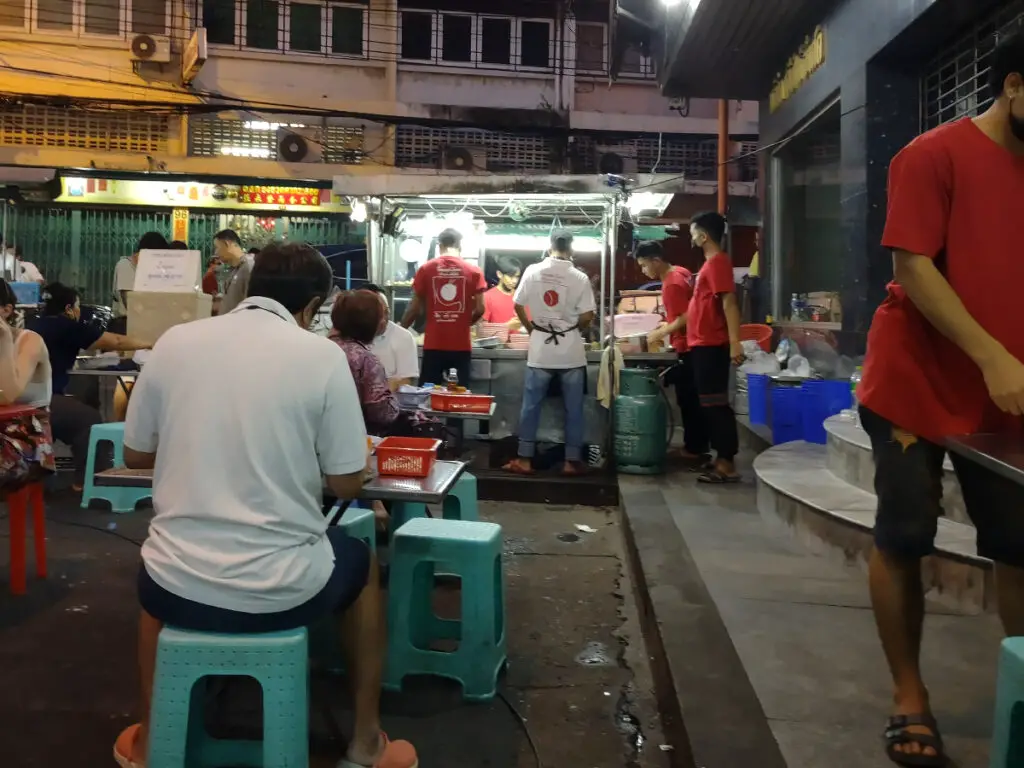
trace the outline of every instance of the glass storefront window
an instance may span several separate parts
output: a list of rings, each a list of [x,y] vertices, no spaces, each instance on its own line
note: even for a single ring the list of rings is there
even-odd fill
[[[778,202],[774,225],[777,229],[776,243],[779,252],[772,256],[778,265],[775,275],[780,284],[777,295],[782,306],[775,307],[776,318],[807,320],[816,319],[829,322],[829,301],[819,295],[836,293],[840,291],[844,243],[841,222],[840,157],[840,106],[836,104],[776,152],[778,174],[775,180],[779,187],[775,198]],[[805,317],[791,318],[791,300],[794,295],[813,294]],[[817,306],[825,311],[814,311]]]

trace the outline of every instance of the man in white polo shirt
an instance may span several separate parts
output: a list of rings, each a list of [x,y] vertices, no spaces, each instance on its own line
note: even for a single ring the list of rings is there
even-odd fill
[[[523,326],[531,335],[519,428],[518,458],[506,464],[505,469],[516,474],[531,474],[542,404],[554,379],[558,379],[565,408],[565,457],[563,475],[582,474],[583,407],[586,378],[586,349],[582,335],[594,320],[595,304],[589,278],[572,264],[572,235],[563,230],[552,233],[548,258],[526,269],[514,295],[515,312]]]
[[[402,385],[415,383],[419,377],[419,359],[415,338],[409,330],[391,320],[389,304],[382,288],[374,284],[366,284],[363,289],[376,293],[382,304],[384,312],[381,328],[372,346],[372,351],[383,365],[391,390],[395,391]]]
[[[337,614],[353,690],[356,723],[343,768],[381,765],[410,768],[416,765],[415,750],[406,742],[389,742],[380,732],[379,705],[383,651],[381,602],[376,561],[364,543],[327,526],[321,510],[323,481],[338,498],[353,499],[360,493],[367,461],[367,443],[359,401],[346,357],[337,346],[307,330],[332,286],[332,273],[324,257],[307,244],[283,244],[266,247],[257,258],[248,285],[249,297],[226,315],[176,326],[162,335],[132,393],[125,427],[124,450],[127,467],[153,469],[154,516],[143,549],[138,585],[141,608],[139,651],[144,707],[142,722],[123,731],[114,748],[120,765],[140,768],[146,759],[148,709],[158,636],[162,625],[215,633],[261,633],[306,626],[329,614]],[[228,397],[208,396],[232,381]]]

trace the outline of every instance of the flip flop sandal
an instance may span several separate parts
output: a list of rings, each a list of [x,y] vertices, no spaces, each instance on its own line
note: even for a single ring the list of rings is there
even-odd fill
[[[715,466],[714,461],[709,458],[709,459],[691,464],[686,467],[687,471],[694,473],[706,473],[715,471]]]
[[[381,738],[384,744],[384,748],[379,759],[369,766],[353,762],[347,759],[343,759],[337,764],[337,768],[419,768],[418,757],[414,747],[408,741],[390,741],[385,733],[381,733]]]
[[[502,467],[503,471],[522,476],[531,476],[535,474],[535,470],[531,468],[526,468],[511,460]]]
[[[948,764],[941,736],[935,719],[930,713],[917,714],[895,715],[889,718],[883,736],[887,757],[896,764],[908,768],[942,768]],[[916,743],[921,749],[930,748],[935,751],[935,755],[910,754],[897,750],[897,747]],[[911,732],[906,729],[914,726],[919,726],[931,730],[931,734]]]
[[[741,475],[726,475],[714,470],[704,472],[696,479],[700,483],[715,485],[738,484],[741,480]]]
[[[116,740],[113,750],[113,756],[116,763],[122,768],[146,768],[144,762],[137,762],[132,760],[130,756],[133,747],[138,737],[138,733],[141,726],[140,724],[134,724],[123,730]]]

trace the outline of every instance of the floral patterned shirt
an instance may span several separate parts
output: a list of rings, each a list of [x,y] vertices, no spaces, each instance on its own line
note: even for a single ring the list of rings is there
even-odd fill
[[[333,331],[328,337],[343,350],[348,360],[361,405],[367,432],[379,436],[388,434],[390,427],[399,416],[400,410],[397,398],[390,390],[383,365],[368,346],[350,339],[343,339]]]

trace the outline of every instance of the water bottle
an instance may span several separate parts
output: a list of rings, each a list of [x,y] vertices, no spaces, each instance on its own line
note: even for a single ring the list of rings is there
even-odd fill
[[[456,368],[450,368],[445,376],[445,382],[448,389],[453,389],[458,386],[459,382],[458,376],[458,372]]]
[[[859,424],[859,414],[857,392],[857,388],[862,378],[862,368],[858,366],[850,377],[851,404],[851,408],[843,412],[844,420],[855,422]]]
[[[800,304],[800,297],[798,293],[793,293],[791,299],[791,321],[798,321],[800,318],[800,313],[801,309]]]

